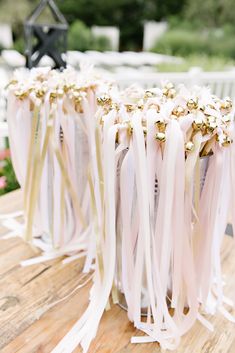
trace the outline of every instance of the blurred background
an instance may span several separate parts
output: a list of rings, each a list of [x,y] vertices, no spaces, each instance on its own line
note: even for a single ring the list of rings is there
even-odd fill
[[[188,85],[197,84],[210,86],[213,92],[219,96],[230,96],[235,100],[235,4],[233,0],[104,0],[31,0],[0,0],[0,137],[7,136],[6,115],[6,92],[4,88],[9,80],[14,69],[26,66],[24,24],[40,3],[42,7],[34,18],[34,22],[44,24],[46,28],[57,21],[48,3],[58,7],[58,13],[65,17],[68,27],[66,34],[66,49],[62,54],[63,59],[69,65],[79,69],[80,63],[84,61],[89,62],[99,69],[113,75],[122,88],[136,82],[146,87],[159,85],[164,78],[176,83],[182,82]],[[8,140],[0,139],[0,147],[5,154],[0,155],[0,194],[13,189],[17,186],[11,167],[9,152],[5,147]],[[53,66],[53,59],[46,53],[39,61],[38,66]]]
[[[55,2],[69,23],[68,40],[68,50],[86,51],[90,50],[105,51],[109,50],[126,51],[148,51],[160,54],[171,55],[184,58],[181,62],[166,63],[162,62],[156,65],[156,71],[186,71],[192,66],[199,66],[206,70],[225,70],[234,66],[235,54],[234,36],[235,32],[235,7],[234,0],[122,0],[57,0]],[[14,49],[23,54],[24,48],[23,23],[39,2],[38,0],[0,0],[0,50],[7,49]],[[39,19],[47,22],[52,20],[50,11],[47,7]]]

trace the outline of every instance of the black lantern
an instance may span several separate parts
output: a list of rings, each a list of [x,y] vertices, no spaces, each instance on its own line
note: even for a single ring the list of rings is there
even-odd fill
[[[31,68],[37,66],[39,62],[44,55],[47,55],[52,58],[55,64],[55,68],[62,68],[66,66],[66,63],[62,56],[62,54],[66,52],[67,46],[67,34],[68,26],[67,22],[65,18],[60,11],[53,0],[41,0],[39,4],[32,13],[27,19],[24,25],[26,46],[26,52],[25,50],[26,60],[26,67]],[[39,18],[42,13],[47,7],[49,7],[55,21],[56,22],[52,24],[40,23]]]

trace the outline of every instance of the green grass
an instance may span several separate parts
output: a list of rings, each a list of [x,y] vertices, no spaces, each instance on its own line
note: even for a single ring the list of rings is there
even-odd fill
[[[184,60],[181,64],[177,64],[163,63],[158,65],[157,67],[157,71],[162,72],[183,72],[187,71],[192,67],[200,67],[205,71],[222,71],[229,70],[234,67],[235,67],[235,60],[227,58],[220,57],[214,56],[210,56],[197,54],[193,54],[189,56],[184,58]]]

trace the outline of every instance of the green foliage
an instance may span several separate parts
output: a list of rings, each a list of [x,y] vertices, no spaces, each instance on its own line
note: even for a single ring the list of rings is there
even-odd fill
[[[111,50],[111,44],[109,38],[105,36],[98,36],[94,37],[93,35],[92,40],[92,50],[102,51],[106,51]]]
[[[82,21],[78,20],[76,20],[70,27],[68,35],[68,49],[71,50],[85,51],[86,50],[97,50],[101,51],[110,50],[111,46],[110,47],[110,42],[108,38],[103,36],[98,36],[96,37],[92,35],[90,28],[87,27]]]
[[[156,44],[153,48],[152,51],[165,54],[183,56],[188,56],[194,54],[204,54],[210,56],[215,56],[231,58],[235,59],[235,55],[234,36],[235,32],[228,26],[225,30],[221,29],[213,30],[203,30],[183,29],[172,28],[167,31],[164,35]]]
[[[167,17],[167,20],[169,29],[177,29],[184,30],[188,31],[197,30],[201,28],[200,19],[199,19],[198,23],[196,17],[194,21],[190,21],[186,18],[184,17],[180,14],[181,15],[171,15]]]
[[[141,49],[142,45],[143,27],[144,20],[160,20],[167,17],[170,14],[178,14],[182,10],[185,0],[180,1],[170,0],[98,0],[65,0],[67,1],[58,0],[57,3],[63,13],[66,17],[69,23],[73,23],[75,20],[80,19],[88,26],[97,25],[103,26],[110,25],[119,27],[121,31],[121,35],[120,39],[121,43],[121,49],[129,50],[132,49]]]
[[[128,23],[133,15],[138,13],[140,20],[151,19],[159,20],[171,14],[177,14],[181,12],[186,1],[186,0],[179,1],[171,0],[98,0],[58,0],[57,3],[62,12],[63,12],[70,23],[79,18],[89,25],[95,24],[100,25],[104,25],[122,23]],[[128,15],[128,22],[127,19],[127,13]]]
[[[22,54],[24,54],[25,48],[24,37],[22,36],[18,38],[14,41],[14,46],[13,44],[14,49],[21,53]]]
[[[2,160],[3,165],[0,171],[0,177],[5,177],[6,179],[6,185],[5,187],[0,189],[0,195],[2,195],[6,193],[17,189],[20,187],[15,175],[11,160],[10,158],[6,158],[3,162]]]
[[[205,36],[199,36],[197,32],[183,30],[171,30],[167,31],[163,37],[157,42],[152,51],[165,54],[172,55],[186,56],[196,52],[204,52],[206,49],[207,41]]]
[[[214,28],[215,27],[223,26],[225,24],[229,24],[234,25],[235,11],[234,0],[187,0],[184,9],[183,14],[185,18],[191,21],[197,21],[198,24],[200,20],[201,26],[210,27]]]
[[[68,48],[71,50],[75,50],[84,51],[88,49],[90,49],[92,41],[92,37],[90,29],[81,21],[78,20],[74,22],[73,23],[70,27],[68,35]]]

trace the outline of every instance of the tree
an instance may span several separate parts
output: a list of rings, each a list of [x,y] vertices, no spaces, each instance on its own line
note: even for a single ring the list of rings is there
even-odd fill
[[[118,26],[121,31],[121,49],[141,49],[142,45],[143,31],[143,23],[147,20],[160,20],[167,17],[169,15],[180,13],[183,7],[185,0],[179,2],[174,0],[98,0],[58,0],[57,3],[69,22],[71,23],[77,19],[83,20],[87,26],[96,25],[111,25]]]
[[[208,27],[218,27],[227,24],[234,26],[235,11],[234,0],[187,0],[184,10],[185,17],[191,21],[194,21],[203,26]]]

